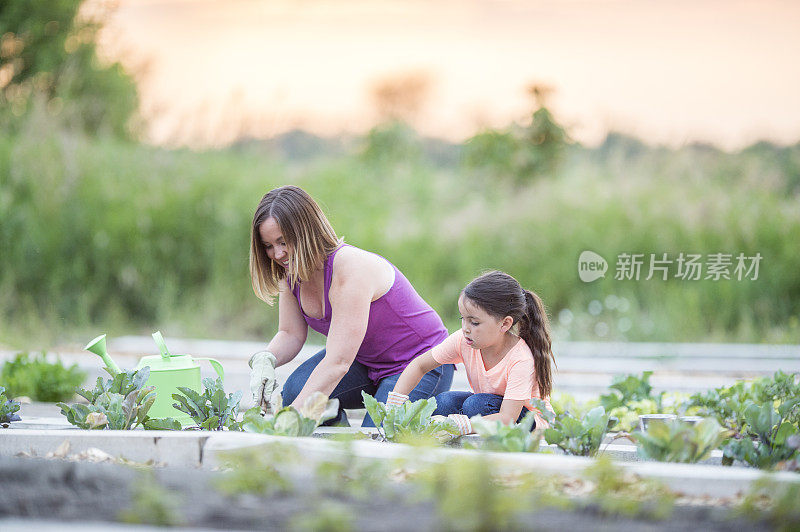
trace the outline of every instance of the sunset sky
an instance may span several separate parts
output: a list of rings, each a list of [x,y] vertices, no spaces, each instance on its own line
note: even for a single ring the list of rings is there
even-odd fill
[[[376,81],[410,73],[429,80],[429,95],[413,122],[421,133],[459,141],[485,126],[504,126],[529,114],[532,102],[525,89],[533,81],[554,87],[550,106],[576,139],[590,144],[599,142],[610,128],[636,135],[651,142],[677,145],[704,140],[732,150],[764,137],[784,144],[800,141],[800,2],[789,0],[539,0],[122,0],[104,35],[103,50],[135,69],[148,65],[140,79],[144,113],[150,119],[149,141],[168,144],[224,145],[241,133],[267,137],[297,127],[321,134],[360,133],[372,126],[378,118],[370,92]]]

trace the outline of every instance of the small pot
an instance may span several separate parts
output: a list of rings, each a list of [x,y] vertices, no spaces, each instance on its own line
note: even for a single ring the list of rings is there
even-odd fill
[[[691,425],[695,425],[704,419],[703,417],[699,416],[682,416],[678,419],[683,422]]]
[[[642,432],[646,432],[649,424],[655,422],[661,423],[674,420],[678,417],[673,414],[645,414],[645,415],[639,415],[640,429]]]

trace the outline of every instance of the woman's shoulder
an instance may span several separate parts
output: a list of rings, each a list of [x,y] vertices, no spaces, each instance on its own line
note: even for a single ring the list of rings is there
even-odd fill
[[[351,276],[385,276],[387,271],[391,270],[391,264],[385,259],[375,254],[351,245],[344,245],[336,251],[333,261],[333,277],[344,278]]]

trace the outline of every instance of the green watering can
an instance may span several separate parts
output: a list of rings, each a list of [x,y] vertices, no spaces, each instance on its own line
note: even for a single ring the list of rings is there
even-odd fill
[[[212,358],[194,358],[190,355],[170,355],[160,331],[152,335],[160,351],[161,355],[146,356],[142,357],[135,369],[138,370],[150,366],[150,376],[146,382],[146,386],[154,386],[157,394],[156,399],[148,413],[149,417],[158,418],[171,417],[177,420],[183,425],[190,425],[194,423],[190,416],[174,408],[172,394],[179,393],[178,386],[187,387],[201,393],[201,374],[199,361],[205,360],[209,362],[219,377],[224,380],[224,371],[220,362]],[[87,344],[85,349],[100,356],[111,373],[115,375],[123,371],[109,357],[106,346],[106,334],[99,336]]]

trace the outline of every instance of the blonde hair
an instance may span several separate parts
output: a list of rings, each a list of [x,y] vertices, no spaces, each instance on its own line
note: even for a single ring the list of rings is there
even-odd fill
[[[249,263],[252,286],[257,297],[270,304],[278,293],[280,280],[287,279],[290,287],[294,288],[297,282],[308,281],[315,269],[321,268],[325,260],[344,240],[337,237],[334,230],[319,206],[308,193],[299,187],[288,185],[271,190],[262,198],[255,212],[251,229],[251,241]],[[285,242],[291,250],[290,257],[291,263],[288,271],[269,258],[259,232],[259,228],[268,218],[274,218],[280,229]]]

